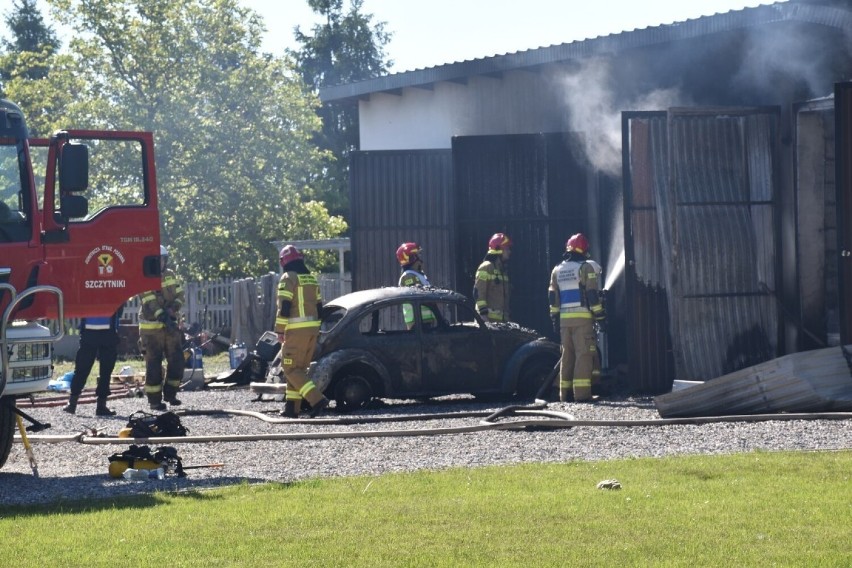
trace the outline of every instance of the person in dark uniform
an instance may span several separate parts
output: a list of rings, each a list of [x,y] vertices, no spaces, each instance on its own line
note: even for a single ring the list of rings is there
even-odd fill
[[[105,405],[110,392],[111,375],[117,361],[117,347],[119,343],[118,326],[123,310],[123,305],[110,317],[93,317],[83,319],[80,325],[80,344],[75,359],[75,367],[71,383],[69,403],[62,410],[71,414],[75,414],[78,400],[87,381],[96,359],[99,359],[99,374],[96,389],[97,404],[95,414],[99,416],[112,416],[117,414]]]

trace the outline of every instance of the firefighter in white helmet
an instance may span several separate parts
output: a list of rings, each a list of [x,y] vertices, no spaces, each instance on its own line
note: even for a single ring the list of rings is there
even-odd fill
[[[416,242],[405,242],[400,245],[395,253],[402,270],[397,286],[404,287],[411,286],[430,287],[431,285],[424,271],[424,263],[422,257],[422,249]],[[436,316],[427,306],[421,306],[421,320],[424,327],[430,327],[436,325]],[[412,329],[415,324],[415,316],[412,304],[403,304],[403,317],[407,329]]]
[[[294,245],[285,245],[280,252],[279,258],[283,273],[280,279],[278,289],[278,310],[275,322],[275,330],[281,343],[282,370],[287,384],[284,409],[280,414],[285,417],[296,418],[300,413],[302,399],[306,400],[311,406],[310,417],[316,417],[328,406],[329,401],[307,376],[307,371],[313,356],[319,333],[321,323],[322,303],[321,292],[316,278],[306,267],[302,253]]]
[[[509,237],[503,233],[496,233],[489,239],[487,254],[476,270],[473,297],[478,311],[487,321],[502,322],[510,321],[509,299],[511,291],[508,272],[508,262],[511,255],[512,243]]]
[[[160,290],[153,290],[140,294],[139,332],[146,364],[146,379],[144,388],[151,410],[166,411],[166,402],[173,406],[182,404],[176,395],[183,377],[184,359],[182,347],[182,333],[179,328],[180,311],[184,303],[184,290],[183,285],[168,266],[169,253],[165,246],[160,246],[160,253],[162,286]],[[166,359],[166,376],[164,381],[162,370],[162,359]]]
[[[552,270],[548,292],[551,316],[555,330],[560,334],[562,349],[559,389],[561,402],[573,401],[592,401],[592,376],[597,348],[593,324],[596,321],[603,325],[605,314],[600,294],[601,284],[598,280],[598,273],[589,261],[589,242],[583,234],[577,233],[568,239],[563,261]]]

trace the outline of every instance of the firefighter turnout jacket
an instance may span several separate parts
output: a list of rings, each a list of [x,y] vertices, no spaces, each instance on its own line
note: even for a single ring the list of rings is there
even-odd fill
[[[153,290],[140,294],[139,330],[141,335],[161,330],[167,327],[176,327],[179,313],[184,303],[184,289],[182,284],[177,278],[172,270],[168,269],[162,273],[162,285],[161,290]]]
[[[294,271],[285,271],[280,278],[278,290],[278,310],[275,322],[275,332],[280,334],[300,328],[320,328],[319,310],[322,301],[320,288],[315,275],[308,273],[298,273]]]
[[[567,259],[554,268],[551,275],[549,290],[550,312],[553,316],[558,313],[560,320],[577,318],[582,319],[602,319],[604,315],[599,291],[598,272],[592,262]]]
[[[480,264],[476,271],[474,287],[474,297],[477,309],[487,320],[492,321],[504,322],[510,320],[509,299],[511,290],[508,273],[501,259],[497,258],[493,260],[487,259]]]

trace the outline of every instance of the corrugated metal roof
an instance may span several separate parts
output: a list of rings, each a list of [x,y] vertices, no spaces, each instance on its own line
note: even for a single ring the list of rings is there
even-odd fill
[[[678,417],[715,416],[788,412],[852,411],[852,380],[847,353],[851,347],[834,347],[789,355],[762,363],[700,384],[659,396],[654,399],[660,415],[666,418]]]
[[[528,50],[403,72],[352,83],[321,88],[319,93],[322,101],[327,102],[367,96],[373,93],[398,90],[407,87],[420,87],[442,81],[458,81],[474,75],[496,74],[508,71],[589,58],[596,56],[615,54],[623,51],[713,34],[721,33],[774,23],[791,21],[832,27],[852,32],[852,13],[846,10],[825,6],[785,2],[780,2],[673,23]]]

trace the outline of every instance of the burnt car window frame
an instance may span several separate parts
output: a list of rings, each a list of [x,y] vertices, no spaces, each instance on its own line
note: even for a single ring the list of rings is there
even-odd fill
[[[405,326],[402,309],[403,302],[389,302],[371,306],[365,313],[361,314],[353,324],[360,335],[368,337],[383,337],[395,335],[409,335],[418,333],[419,323],[419,315],[414,326],[409,330]],[[367,319],[371,320],[368,326],[362,328],[362,323]]]
[[[339,324],[340,322],[344,320],[348,311],[347,309],[339,306],[326,306],[330,311],[326,312],[321,322],[320,333],[329,333],[335,329]]]

